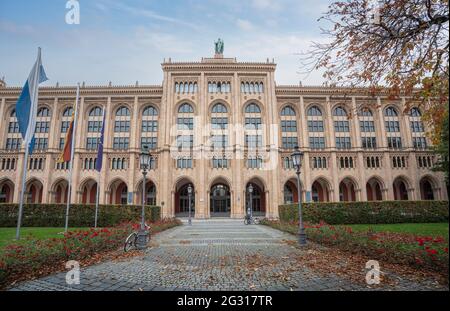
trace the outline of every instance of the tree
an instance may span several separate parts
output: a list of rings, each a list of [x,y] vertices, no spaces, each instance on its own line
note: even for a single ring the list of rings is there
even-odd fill
[[[449,184],[449,114],[448,109],[444,115],[440,142],[435,148],[436,151],[440,156],[439,160],[438,160],[434,169],[436,171],[441,171],[445,173],[446,177],[446,181],[447,187]]]
[[[368,87],[369,92],[373,97],[383,88],[387,88],[391,98],[402,96],[409,98],[407,110],[412,102],[417,102],[424,107],[424,121],[434,130],[429,133],[435,145],[440,142],[444,114],[448,105],[449,51],[449,17],[448,0],[380,0],[376,2],[365,0],[349,0],[345,2],[335,2],[330,5],[327,12],[319,19],[331,24],[330,29],[322,29],[323,34],[329,37],[329,43],[313,42],[311,50],[303,54],[302,60],[307,72],[324,68],[324,76],[327,81],[335,85],[360,86]]]

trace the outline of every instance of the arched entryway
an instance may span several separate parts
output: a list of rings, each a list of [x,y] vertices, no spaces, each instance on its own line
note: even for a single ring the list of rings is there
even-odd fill
[[[42,203],[43,193],[43,185],[39,180],[35,179],[31,179],[31,180],[27,182],[26,187],[25,198],[25,202],[29,204],[38,204]]]
[[[177,183],[175,191],[175,215],[178,217],[185,217],[189,215],[189,198],[188,187],[190,184],[192,188],[191,199],[191,207],[190,209],[192,217],[195,217],[195,188],[194,184],[189,181],[191,180],[186,179],[182,179]]]
[[[13,202],[14,188],[14,184],[9,179],[5,179],[5,180],[0,181],[0,203],[11,203]]]
[[[296,184],[293,180],[289,180],[284,184],[283,191],[283,200],[284,204],[298,203],[298,189]]]
[[[248,192],[248,189],[251,183],[253,190],[251,197],[253,216],[265,216],[266,212],[266,197],[264,183],[260,180],[255,178],[246,184],[245,193],[246,191],[246,198],[245,213],[246,213],[250,203],[250,196]]]
[[[230,189],[228,185],[224,183],[216,183],[211,187],[210,192],[210,217],[230,217],[231,213],[231,196]]]
[[[111,184],[109,188],[110,194],[110,204],[121,205],[127,205],[128,203],[128,188],[126,183],[120,180],[117,180],[112,183]]]
[[[395,179],[393,183],[394,199],[397,200],[408,200],[409,198],[408,192],[407,183],[403,178],[399,177]]]
[[[428,177],[423,177],[420,181],[420,188],[421,200],[434,200],[436,199],[436,195],[435,194],[432,180]]]
[[[366,186],[367,200],[370,201],[379,201],[383,200],[381,183],[377,178],[373,177],[366,182]]]
[[[339,187],[339,201],[344,202],[355,202],[356,200],[356,190],[355,182],[349,178],[345,178],[340,182]]]
[[[67,203],[67,199],[68,195],[67,191],[68,189],[68,181],[64,179],[62,179],[56,182],[55,182],[52,188],[53,200],[54,203],[58,204]]]
[[[81,191],[82,195],[81,196],[81,203],[84,204],[94,204],[96,203],[97,191],[97,183],[96,181],[92,179],[88,179],[82,184]]]
[[[145,189],[146,193],[145,200],[146,198],[146,205],[155,206],[157,205],[156,195],[157,193],[156,185],[151,180],[147,179],[146,181],[146,185]],[[143,181],[141,180],[137,188],[137,196],[136,200],[137,204],[142,204],[142,198],[143,200],[142,192],[143,188],[142,190]]]
[[[328,181],[323,178],[319,178],[312,184],[311,191],[311,197],[312,201],[317,202],[329,202],[330,200],[330,194],[329,196],[330,189]]]

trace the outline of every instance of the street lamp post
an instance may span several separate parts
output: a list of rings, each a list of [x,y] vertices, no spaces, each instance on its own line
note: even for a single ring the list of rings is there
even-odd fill
[[[250,219],[252,222],[253,218],[253,214],[252,199],[253,187],[251,183],[248,188],[249,196],[249,213]]]
[[[136,245],[137,249],[144,249],[147,247],[148,233],[146,229],[145,222],[145,216],[146,194],[146,179],[147,171],[150,166],[151,156],[147,145],[143,145],[142,150],[140,156],[140,165],[142,170],[143,178],[143,193],[142,200],[141,221],[140,228],[138,232],[138,237]]]
[[[298,146],[296,146],[295,149],[294,153],[291,155],[294,167],[296,168],[297,182],[298,198],[298,202],[299,224],[299,233],[298,231],[299,245],[301,246],[305,246],[306,244],[306,234],[305,229],[303,224],[302,213],[301,193],[300,182],[300,172],[303,155],[304,154],[300,151]]]
[[[189,205],[188,203],[189,211],[188,223],[191,227],[192,224],[191,215],[191,204],[192,192],[193,190],[191,184],[189,184],[187,189],[188,193],[188,199]]]

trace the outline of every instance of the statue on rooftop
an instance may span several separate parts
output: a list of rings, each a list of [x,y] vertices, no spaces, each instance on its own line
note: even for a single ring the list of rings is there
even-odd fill
[[[223,40],[219,38],[217,42],[215,42],[215,53],[218,54],[223,54],[224,50],[224,44]]]

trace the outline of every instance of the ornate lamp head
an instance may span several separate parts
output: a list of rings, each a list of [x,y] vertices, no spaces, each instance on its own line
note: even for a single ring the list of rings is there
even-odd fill
[[[298,171],[300,170],[303,157],[304,153],[300,151],[298,146],[296,146],[294,151],[291,156],[293,163],[294,166],[297,170]]]

